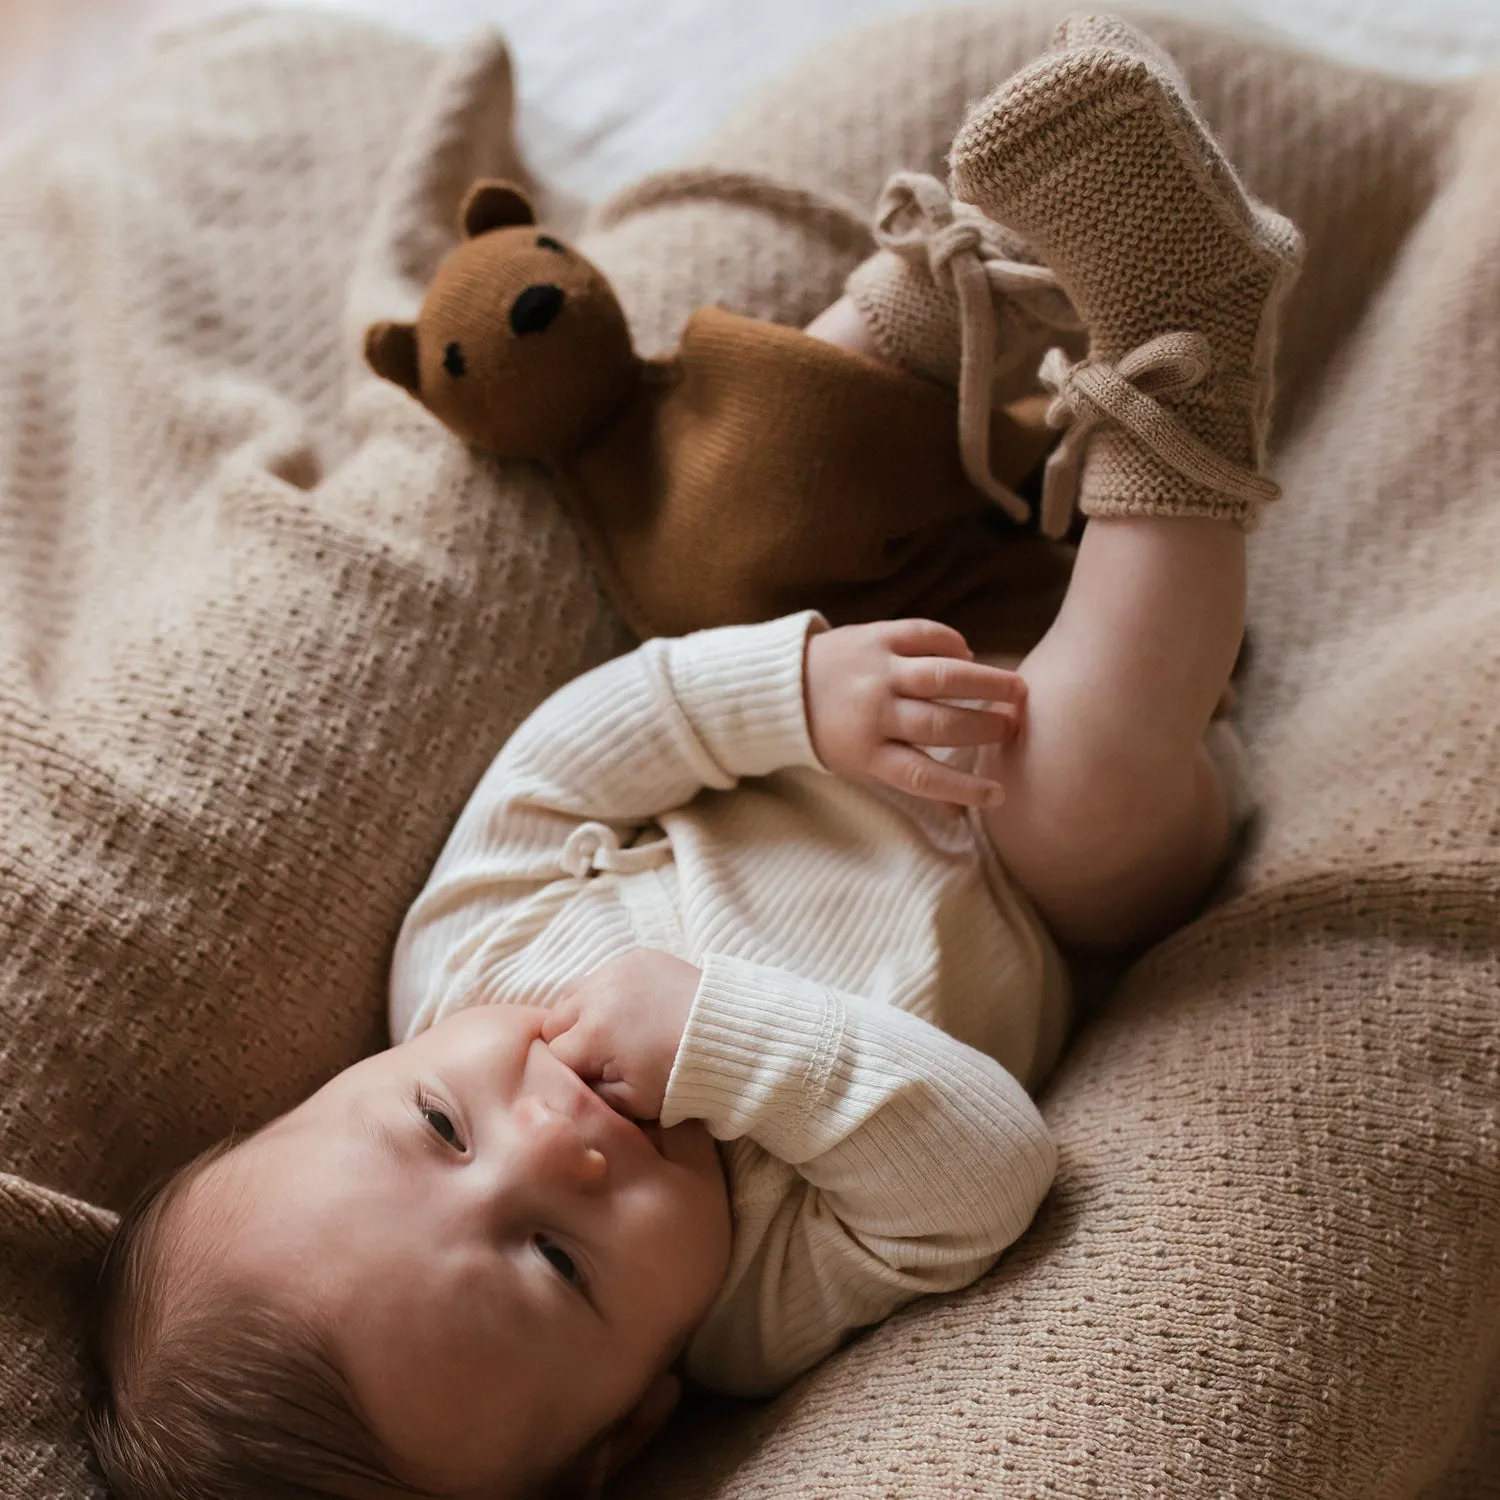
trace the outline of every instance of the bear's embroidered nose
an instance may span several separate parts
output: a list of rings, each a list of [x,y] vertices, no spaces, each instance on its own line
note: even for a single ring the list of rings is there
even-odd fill
[[[524,335],[543,331],[554,321],[563,306],[566,294],[558,287],[551,284],[538,284],[525,287],[517,297],[511,311],[510,322],[515,334]]]

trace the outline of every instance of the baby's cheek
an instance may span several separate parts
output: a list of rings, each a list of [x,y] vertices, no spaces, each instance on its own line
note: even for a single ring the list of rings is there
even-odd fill
[[[716,1141],[696,1122],[690,1122],[696,1136],[687,1143],[691,1156],[688,1191],[683,1194],[684,1223],[679,1230],[685,1263],[683,1275],[692,1274],[704,1311],[718,1290],[727,1271],[731,1251],[733,1227],[732,1202],[726,1170]]]
[[[621,1208],[628,1219],[629,1260],[642,1296],[651,1297],[664,1322],[675,1326],[701,1315],[721,1284],[728,1262],[732,1227],[727,1190],[711,1139],[699,1128],[708,1151],[696,1142],[683,1153],[697,1159],[690,1164],[665,1163],[663,1171],[640,1183]]]

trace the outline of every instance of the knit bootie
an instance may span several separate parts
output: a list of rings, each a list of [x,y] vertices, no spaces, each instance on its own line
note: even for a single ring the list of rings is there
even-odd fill
[[[1076,364],[1050,353],[1041,374],[1056,395],[1047,420],[1068,430],[1049,463],[1044,489],[1042,529],[1053,536],[1065,531],[1076,498],[1088,515],[1171,515],[1230,519],[1250,530],[1262,503],[1280,492],[1262,473],[1277,319],[1300,262],[1301,239],[1293,224],[1249,196],[1202,121],[1174,64],[1147,39],[1114,17],[1068,19],[1057,29],[1052,50],[1008,80],[969,114],[950,151],[954,193],[1025,236],[1058,277],[1089,332],[1089,356]]]
[[[909,372],[956,388],[959,395],[959,447],[968,479],[1020,521],[1026,518],[1026,506],[992,476],[989,458],[990,411],[1040,391],[1038,368],[1048,348],[1061,344],[1079,353],[1084,346],[1079,320],[1053,274],[1042,266],[1022,238],[969,205],[953,202],[942,183],[926,173],[898,172],[888,180],[877,205],[873,228],[879,249],[851,272],[844,290],[858,309],[882,355]]]

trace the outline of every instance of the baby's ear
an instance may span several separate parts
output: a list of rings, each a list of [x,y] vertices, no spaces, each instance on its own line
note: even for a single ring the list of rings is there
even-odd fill
[[[419,374],[415,328],[414,324],[383,321],[374,324],[367,329],[364,347],[366,361],[378,375],[401,386],[414,396],[419,396]]]
[[[535,216],[531,203],[522,190],[511,182],[500,180],[483,180],[476,183],[467,193],[460,211],[460,224],[464,238],[472,238],[495,229],[535,224]]]

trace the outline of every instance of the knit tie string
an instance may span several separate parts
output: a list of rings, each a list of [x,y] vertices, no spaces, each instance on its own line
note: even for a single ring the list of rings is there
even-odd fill
[[[559,865],[573,878],[582,880],[599,873],[629,874],[660,868],[671,861],[673,847],[665,837],[653,838],[634,845],[622,846],[618,832],[604,822],[590,821],[578,825],[567,838],[558,856]]]
[[[1054,397],[1045,416],[1049,426],[1066,429],[1044,472],[1041,530],[1054,539],[1067,534],[1080,485],[1083,454],[1092,432],[1107,424],[1117,425],[1184,478],[1209,490],[1258,504],[1278,498],[1281,489],[1272,481],[1228,460],[1191,433],[1154,398],[1179,396],[1206,380],[1212,368],[1212,350],[1206,337],[1197,332],[1171,332],[1154,337],[1113,363],[1088,358],[1072,363],[1060,348],[1049,349],[1038,374]],[[1255,387],[1246,379],[1225,374],[1218,383],[1226,399],[1252,400]]]
[[[875,242],[910,261],[925,261],[936,286],[950,285],[959,308],[959,454],[968,480],[1019,524],[1030,518],[1029,505],[994,476],[989,457],[997,328],[994,298],[1000,295],[1037,320],[1065,328],[1078,326],[1065,296],[1049,269],[1012,258],[1003,228],[971,208],[960,215],[942,182],[926,173],[898,172],[888,179],[875,210]]]

